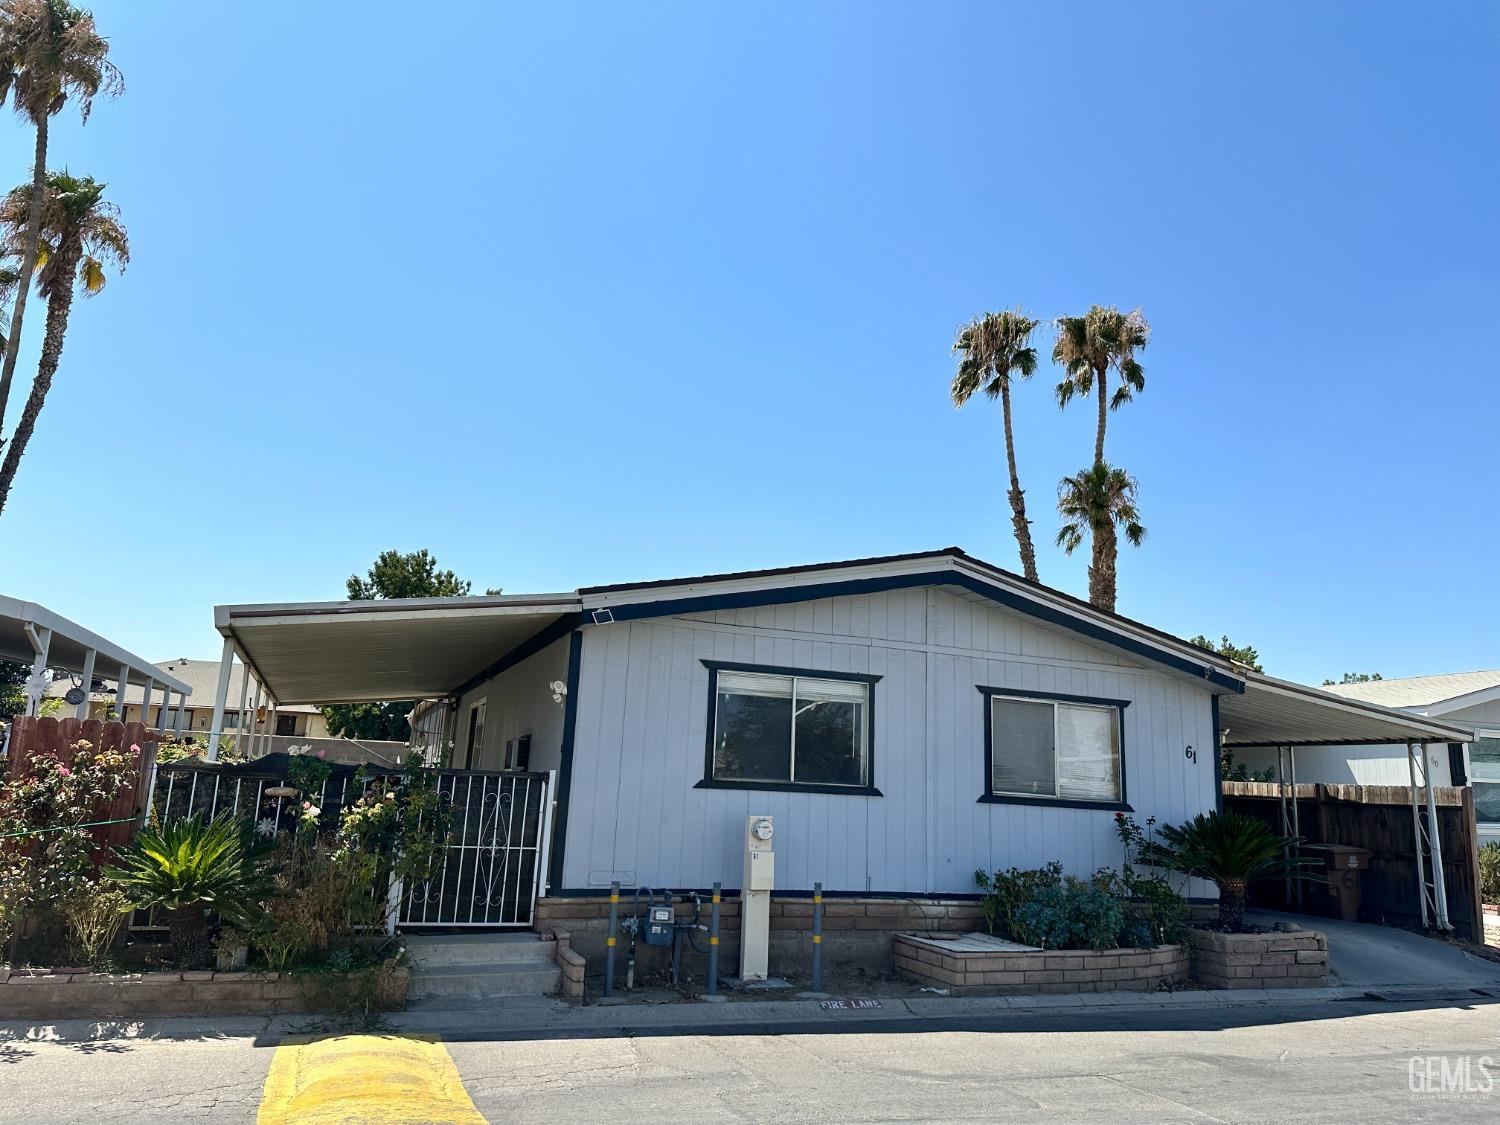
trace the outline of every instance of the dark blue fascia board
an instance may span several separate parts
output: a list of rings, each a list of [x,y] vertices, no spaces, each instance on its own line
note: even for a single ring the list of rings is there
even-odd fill
[[[554,825],[547,885],[554,887],[561,886],[564,871],[572,777],[574,770],[577,714],[583,635],[581,631],[573,631],[569,639],[568,669],[566,682],[567,692],[564,702],[564,718],[557,791],[554,797]]]
[[[450,693],[455,699],[541,651],[578,628],[583,620],[583,613],[568,613],[544,628],[485,668]]]
[[[811,601],[826,598],[943,585],[958,586],[1006,607],[1166,667],[1203,679],[1206,684],[1223,691],[1243,694],[1245,682],[1216,669],[1130,637],[1122,637],[1090,621],[1081,620],[1051,606],[1039,604],[1020,594],[1005,590],[958,571],[944,570],[822,583],[609,606],[615,621],[619,621]]]

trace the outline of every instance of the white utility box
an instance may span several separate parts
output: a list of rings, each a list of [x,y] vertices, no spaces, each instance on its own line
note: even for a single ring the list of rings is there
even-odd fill
[[[749,816],[745,824],[743,876],[741,890],[741,967],[740,976],[743,981],[761,981],[767,979],[769,968],[769,919],[770,893],[774,888],[775,855],[773,849],[774,823],[770,816]]]

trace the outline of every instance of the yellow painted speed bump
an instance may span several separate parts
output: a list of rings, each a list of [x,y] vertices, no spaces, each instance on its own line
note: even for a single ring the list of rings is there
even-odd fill
[[[327,1125],[356,1122],[383,1125],[438,1123],[445,1125],[486,1125],[486,1119],[476,1110],[446,1049],[434,1038],[355,1035],[321,1039],[289,1039],[276,1049],[263,1090],[257,1125]]]

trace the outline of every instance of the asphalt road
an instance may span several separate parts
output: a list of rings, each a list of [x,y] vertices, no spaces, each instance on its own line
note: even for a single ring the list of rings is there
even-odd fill
[[[469,1098],[489,1122],[738,1121],[1339,1121],[1500,1120],[1500,1078],[1500,1004],[1432,1008],[1324,1002],[1275,1008],[1175,1011],[1056,1010],[964,1020],[735,1028],[731,1034],[675,1029],[646,1034],[448,1038],[445,1045]],[[93,1039],[73,1025],[46,1030],[0,1024],[0,1122],[255,1121],[279,1036]],[[406,1116],[392,1103],[379,1120],[441,1120],[430,1116]],[[358,1089],[361,1075],[344,1076]]]

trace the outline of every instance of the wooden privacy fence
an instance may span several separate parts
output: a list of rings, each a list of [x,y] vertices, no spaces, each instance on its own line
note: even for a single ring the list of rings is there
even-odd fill
[[[1423,924],[1410,788],[1403,786],[1369,786],[1346,784],[1300,784],[1294,788],[1301,835],[1311,844],[1340,844],[1368,849],[1373,854],[1361,882],[1360,920],[1415,929]],[[1483,943],[1483,920],[1478,873],[1478,841],[1472,789],[1434,786],[1434,793],[1449,918],[1459,939]],[[1224,808],[1263,819],[1279,833],[1282,827],[1279,783],[1224,782]],[[1281,909],[1298,909],[1295,898],[1288,902],[1283,882],[1267,880],[1251,887],[1252,904]],[[1334,902],[1319,884],[1307,884],[1303,891],[1306,911],[1334,915]]]
[[[41,754],[50,755],[66,765],[74,761],[74,745],[81,740],[89,742],[96,750],[138,747],[136,785],[122,789],[111,801],[95,810],[94,819],[101,821],[122,821],[92,829],[99,854],[107,854],[107,849],[127,845],[134,836],[137,820],[145,810],[156,750],[156,741],[163,736],[139,722],[128,723],[18,716],[12,722],[4,771],[6,779],[20,778],[28,773],[32,757]]]

